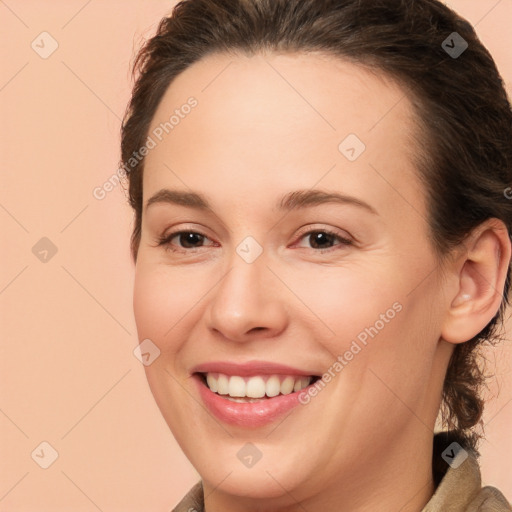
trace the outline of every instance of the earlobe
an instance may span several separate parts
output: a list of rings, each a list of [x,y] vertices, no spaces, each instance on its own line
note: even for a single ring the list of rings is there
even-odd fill
[[[511,242],[505,225],[497,219],[490,219],[478,227],[465,241],[466,252],[453,263],[453,271],[456,275],[456,291],[446,313],[442,328],[441,337],[446,341],[453,343],[461,343],[469,340],[479,333],[489,323],[499,310],[503,297],[503,292],[511,255]]]

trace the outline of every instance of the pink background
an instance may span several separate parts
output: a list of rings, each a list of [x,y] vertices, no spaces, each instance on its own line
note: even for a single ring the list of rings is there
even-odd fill
[[[138,342],[132,311],[133,269],[128,248],[132,217],[120,185],[98,200],[92,194],[116,172],[119,155],[119,126],[130,92],[129,67],[141,38],[152,35],[160,18],[176,3],[162,0],[137,1],[62,0],[58,1],[8,0],[0,2],[1,66],[0,75],[0,100],[2,175],[0,190],[0,288],[1,354],[0,361],[0,511],[169,511],[199,477],[179,449],[151,396],[141,364],[132,353]],[[483,483],[495,485],[511,499],[512,411],[511,341],[488,353],[489,368],[497,371],[488,393],[497,397],[488,405],[485,416],[487,439],[481,446]],[[511,94],[512,60],[507,49],[512,48],[512,2],[508,0],[454,0],[446,2],[476,25],[477,32],[495,58]],[[45,236],[57,247],[57,253],[42,263],[31,250]],[[45,440],[58,452],[58,459],[45,470],[35,462],[49,461],[50,449],[38,446]],[[38,55],[52,48],[49,36],[38,36],[46,30],[59,46],[46,60]]]

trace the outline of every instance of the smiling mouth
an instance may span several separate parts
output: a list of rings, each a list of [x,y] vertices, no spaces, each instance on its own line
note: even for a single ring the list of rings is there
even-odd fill
[[[312,376],[282,375],[278,374],[246,376],[228,375],[220,373],[210,372],[204,373],[200,372],[196,373],[206,387],[219,396],[229,401],[241,403],[248,403],[259,402],[279,396],[287,395],[298,392],[319,380],[320,376],[310,375]]]

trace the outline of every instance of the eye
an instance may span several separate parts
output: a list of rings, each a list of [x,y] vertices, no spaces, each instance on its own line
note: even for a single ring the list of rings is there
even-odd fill
[[[187,249],[195,249],[204,246],[205,241],[210,239],[201,233],[194,231],[180,230],[182,231],[175,231],[162,236],[158,240],[158,246],[165,246],[166,250],[181,252],[188,252]]]
[[[179,230],[164,235],[158,238],[157,243],[158,246],[164,246],[166,250],[177,252],[192,252],[192,250],[207,246],[215,246],[216,244],[210,240],[207,236],[197,231],[185,230]],[[309,247],[318,251],[323,252],[336,248],[336,246],[348,246],[353,244],[352,240],[348,239],[333,231],[326,229],[314,229],[302,233],[299,237],[299,242],[307,242]],[[205,244],[208,240],[211,244]],[[299,243],[298,246],[305,247]]]
[[[333,231],[326,229],[316,229],[314,230],[310,230],[304,233],[300,236],[300,240],[308,242],[310,247],[321,251],[329,250],[339,245],[344,246],[348,246],[354,243],[350,240]]]

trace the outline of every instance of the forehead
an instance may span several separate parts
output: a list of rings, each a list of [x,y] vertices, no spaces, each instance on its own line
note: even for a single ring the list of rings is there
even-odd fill
[[[248,199],[263,181],[269,190],[289,187],[291,181],[304,187],[312,187],[315,176],[322,181],[321,185],[339,187],[341,177],[344,186],[360,192],[371,184],[382,186],[377,175],[383,173],[407,195],[418,190],[412,171],[413,153],[412,135],[415,131],[411,104],[402,89],[384,76],[339,58],[317,54],[260,54],[252,56],[223,54],[210,55],[192,65],[176,77],[165,93],[150,126],[148,134],[154,139],[155,146],[146,157],[144,177],[144,198],[166,186],[199,188],[206,192],[220,182]],[[353,161],[352,146],[360,157]],[[337,172],[328,173],[334,166]]]

